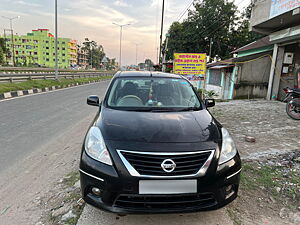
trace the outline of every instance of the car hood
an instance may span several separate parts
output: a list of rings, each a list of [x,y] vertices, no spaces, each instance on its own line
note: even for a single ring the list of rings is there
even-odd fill
[[[220,133],[214,119],[207,110],[180,112],[139,112],[115,110],[103,107],[97,120],[96,124],[100,129],[105,140],[122,141],[157,143],[186,143],[210,141],[216,141],[220,139]]]

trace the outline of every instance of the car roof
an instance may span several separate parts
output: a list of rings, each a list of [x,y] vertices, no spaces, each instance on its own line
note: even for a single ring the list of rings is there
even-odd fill
[[[115,74],[115,77],[153,77],[170,78],[184,78],[180,75],[173,74],[171,73],[167,73],[155,71],[120,71]]]

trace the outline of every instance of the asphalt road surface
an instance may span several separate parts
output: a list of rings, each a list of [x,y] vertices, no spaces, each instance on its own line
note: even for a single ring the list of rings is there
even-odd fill
[[[0,225],[21,224],[32,225],[37,224],[45,213],[45,207],[41,207],[39,201],[56,195],[55,188],[60,179],[64,177],[71,172],[78,170],[78,166],[83,138],[91,122],[97,111],[97,107],[87,106],[86,101],[87,95],[97,95],[102,99],[110,81],[103,81],[99,83],[91,84],[23,97],[0,101]],[[43,205],[46,206],[47,202]]]
[[[28,155],[42,146],[51,139],[58,137],[69,128],[73,126],[81,120],[86,117],[96,113],[97,107],[86,107],[86,99],[88,95],[94,94],[103,97],[109,81],[104,81],[99,83],[70,88],[47,93],[23,97],[0,102],[0,173],[10,167],[13,167]]]

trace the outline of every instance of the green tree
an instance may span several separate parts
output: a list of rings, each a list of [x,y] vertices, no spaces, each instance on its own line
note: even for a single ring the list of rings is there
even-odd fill
[[[263,37],[263,36],[264,35],[249,31],[250,26],[250,22],[249,22],[253,5],[252,2],[242,13],[239,19],[238,24],[236,29],[231,32],[230,37],[230,45],[229,47],[231,51],[235,50],[245,45],[250,43]]]
[[[190,10],[188,14],[188,18],[181,22],[174,22],[169,29],[169,38],[167,55],[167,59],[173,59],[173,53],[189,53],[198,52],[209,53],[211,39],[213,41],[212,50],[212,57],[217,55],[222,58],[230,57],[233,50],[259,38],[259,36],[249,32],[249,20],[251,13],[251,4],[241,15],[238,11],[233,2],[229,2],[226,0],[196,0],[194,4],[194,10]]]
[[[151,69],[152,71],[153,67],[154,64],[151,59],[146,59],[145,62],[145,69],[150,71]]]
[[[0,38],[0,64],[4,64],[5,62],[5,57],[7,50],[6,52],[5,41],[3,38]]]
[[[97,42],[93,41],[91,41],[87,38],[85,38],[85,42],[83,42],[83,48],[89,52],[88,56],[88,60],[89,64],[93,66],[93,68],[100,69],[101,67],[101,62],[103,58],[105,55],[104,49],[102,45],[98,45]]]

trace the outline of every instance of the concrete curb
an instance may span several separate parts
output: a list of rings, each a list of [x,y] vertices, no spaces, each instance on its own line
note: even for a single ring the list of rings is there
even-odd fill
[[[62,89],[70,87],[78,86],[91,83],[99,83],[99,82],[108,80],[110,79],[100,79],[102,80],[94,81],[85,82],[70,84],[66,86],[54,86],[46,88],[38,89],[40,88],[35,88],[27,90],[21,90],[8,92],[0,94],[0,100],[1,100],[18,97],[28,95],[44,92],[48,92],[53,91],[58,89]]]

